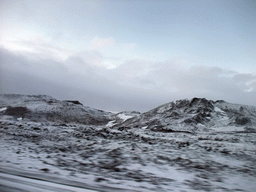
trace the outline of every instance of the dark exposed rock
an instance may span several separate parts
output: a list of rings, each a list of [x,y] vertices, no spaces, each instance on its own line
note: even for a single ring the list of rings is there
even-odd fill
[[[124,126],[120,127],[117,129],[120,131],[126,130],[128,128],[126,127],[122,127]]]
[[[43,169],[39,169],[44,172],[49,172],[51,170],[47,168],[41,168]]]
[[[205,117],[209,117],[209,114],[203,113],[198,113],[198,114],[191,118],[184,120],[184,123],[191,124],[195,124],[202,123],[208,121],[210,121]]]
[[[83,105],[83,104],[76,100],[64,100],[64,102],[68,102],[79,105]]]
[[[151,131],[160,132],[168,133],[169,132],[173,132],[173,130],[171,129],[166,129],[165,126],[159,125],[157,126],[153,126],[155,127],[151,128]]]
[[[150,126],[162,126],[161,123],[161,121],[157,119],[155,119],[149,122],[148,123],[147,125]]]
[[[223,100],[217,100],[213,103],[225,103],[225,101]]]
[[[8,106],[5,112],[6,115],[12,115],[10,116],[20,117],[24,118],[29,111],[26,107],[14,107]]]
[[[176,102],[176,107],[179,108],[185,107],[189,105],[189,100],[179,100],[177,101]]]
[[[189,106],[190,107],[194,107],[194,106],[198,107],[199,110],[203,110],[204,112],[208,111],[212,111],[214,109],[214,105],[213,107],[212,102],[204,98],[193,98],[190,103]]]
[[[241,116],[240,116],[235,119],[235,123],[239,125],[244,125],[251,122],[250,118]]]
[[[181,116],[182,115],[177,112],[173,111],[170,115],[166,116],[166,118],[170,118],[177,119],[181,117]]]
[[[97,177],[96,179],[95,177],[95,182],[98,182],[107,181],[107,179],[101,177]]]
[[[189,118],[189,119],[184,120],[184,123],[189,124],[191,124],[196,123],[194,124],[198,123],[192,118]]]

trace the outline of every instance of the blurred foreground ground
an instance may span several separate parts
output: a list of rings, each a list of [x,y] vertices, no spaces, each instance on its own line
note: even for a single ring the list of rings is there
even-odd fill
[[[141,129],[118,130],[102,126],[95,126],[76,124],[39,123],[24,121],[1,120],[0,125],[0,191],[120,191],[244,191],[251,192],[256,190],[256,153],[255,149],[256,143],[256,135],[255,130],[239,130],[232,129],[203,131],[192,134],[188,132],[173,132],[167,133]]]

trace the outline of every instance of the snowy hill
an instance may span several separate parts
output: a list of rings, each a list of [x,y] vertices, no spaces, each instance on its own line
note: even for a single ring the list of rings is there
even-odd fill
[[[106,112],[88,107],[83,106],[79,101],[71,101],[67,100],[63,101],[60,101],[52,97],[45,95],[29,95],[9,94],[0,95],[0,115],[3,118],[22,119],[40,122],[44,121],[44,122],[48,121],[60,123],[70,123],[72,122],[77,123],[99,125],[105,125],[108,121],[113,120],[113,114],[109,112]]]
[[[208,100],[204,98],[194,98],[192,99],[178,100],[175,102],[171,102],[160,106],[133,118],[129,119],[124,122],[120,124],[115,125],[114,127],[121,129],[138,128],[149,129],[153,131],[161,131],[165,132],[180,131],[185,131],[196,132],[205,130],[205,131],[217,128],[221,131],[221,127],[233,126],[236,127],[247,127],[256,124],[256,107],[236,104],[231,104],[224,101],[214,101]]]

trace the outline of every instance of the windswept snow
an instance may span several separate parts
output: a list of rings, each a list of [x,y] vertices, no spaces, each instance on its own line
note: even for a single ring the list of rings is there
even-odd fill
[[[22,117],[17,118],[18,121],[21,121],[22,119]]]
[[[247,131],[244,129],[246,128],[242,126],[236,127],[238,126],[221,126],[219,127],[213,127],[212,129],[219,132],[242,132]]]
[[[109,121],[106,125],[106,127],[111,127],[115,125],[115,123],[113,123],[117,120],[112,120],[114,121]]]
[[[132,118],[134,116],[129,115],[121,114],[116,115],[124,121],[126,121],[128,119]]]
[[[2,107],[4,108],[0,108],[0,112],[2,112],[6,110],[8,108],[6,107]]]
[[[225,114],[225,112],[219,108],[215,106],[214,109],[215,111],[221,113],[221,114]]]

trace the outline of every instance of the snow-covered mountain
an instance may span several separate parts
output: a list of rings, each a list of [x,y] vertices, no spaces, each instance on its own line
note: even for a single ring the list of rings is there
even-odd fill
[[[48,121],[60,123],[76,123],[98,125],[103,125],[107,123],[114,118],[114,114],[84,106],[78,101],[68,100],[61,101],[54,98],[50,96],[44,95],[29,95],[9,94],[0,95],[0,115],[3,118],[22,119],[40,122],[44,122]]]
[[[106,125],[110,127],[122,129],[133,128],[138,128],[149,129],[153,131],[162,131],[166,132],[177,131],[199,131],[203,129],[219,128],[229,126],[248,126],[256,124],[256,107],[229,103],[222,100],[214,101],[203,98],[194,98],[190,100],[186,99],[168,103],[160,106],[142,114],[137,111],[125,111],[117,113],[106,112],[102,110],[95,109],[85,106],[78,101],[72,100],[67,100],[61,101],[46,95],[31,95],[5,94],[0,96],[0,115],[2,118],[21,119],[25,119],[38,122],[43,121],[48,121],[62,123],[76,123],[98,125]]]
[[[135,117],[127,120],[122,123],[113,126],[120,129],[120,130],[124,129],[135,128],[150,129],[152,131],[160,131],[164,132],[181,131],[189,131],[193,133],[197,131],[208,130],[214,129],[223,130],[222,128],[231,126],[238,127],[244,126],[244,128],[249,127],[256,124],[256,107],[236,104],[232,104],[221,100],[215,101],[208,100],[204,98],[194,98],[190,100],[186,99],[168,103],[160,106],[142,114]]]

